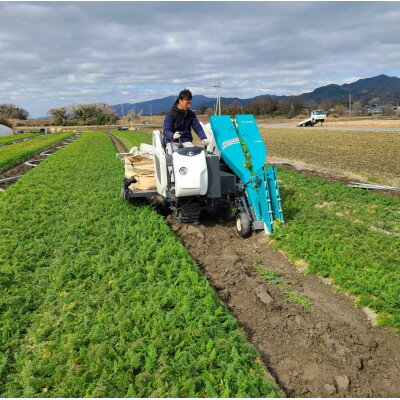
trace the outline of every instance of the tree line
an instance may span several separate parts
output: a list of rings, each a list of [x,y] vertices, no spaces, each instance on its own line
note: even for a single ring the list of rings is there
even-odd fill
[[[49,109],[48,114],[53,125],[65,126],[82,125],[103,125],[114,124],[119,118],[114,109],[106,103],[93,103],[84,105],[76,104],[66,107]],[[13,104],[0,104],[0,124],[5,125],[12,128],[14,120],[25,121],[29,118],[29,112],[26,110]]]
[[[302,114],[308,114],[313,110],[319,109],[327,111],[334,115],[342,116],[348,113],[347,103],[341,102],[336,102],[329,100],[324,100],[318,103],[314,101],[308,102],[304,102],[303,98],[299,96],[292,96],[282,100],[270,97],[260,97],[245,105],[236,100],[230,104],[221,104],[221,113],[226,115],[247,114],[251,114],[259,116],[273,116],[292,118]],[[358,101],[351,103],[351,109],[353,114],[362,114],[368,104]],[[214,110],[205,104],[199,107],[199,114],[213,114]],[[392,107],[382,107],[382,115],[392,115],[395,113]]]
[[[65,107],[49,109],[48,113],[51,117],[54,125],[64,126],[83,125],[105,125],[114,124],[118,119],[118,117],[115,110],[106,103],[93,103],[81,105],[77,104]]]

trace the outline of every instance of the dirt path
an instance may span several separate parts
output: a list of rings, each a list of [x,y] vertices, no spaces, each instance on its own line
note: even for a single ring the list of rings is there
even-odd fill
[[[112,134],[108,132],[106,132],[108,136],[109,136],[113,143],[116,149],[117,153],[124,153],[128,152],[128,151],[120,140],[118,139]]]
[[[343,294],[335,293],[334,288],[321,278],[313,275],[304,275],[279,252],[273,250],[264,234],[255,235],[245,240],[236,235],[233,223],[214,222],[210,219],[204,219],[199,225],[182,225],[171,217],[167,217],[168,223],[200,266],[218,294],[244,329],[248,338],[260,351],[264,363],[286,394],[291,397],[400,397],[400,337],[395,335],[393,330],[373,327],[363,310],[355,309],[353,302]],[[253,267],[256,262],[267,270],[280,272],[279,283],[266,284]],[[283,291],[289,287],[312,302],[306,310],[288,298]]]
[[[216,291],[244,330],[249,341],[257,347],[265,366],[288,397],[400,397],[400,337],[395,335],[392,329],[374,327],[363,311],[354,307],[354,302],[343,294],[335,293],[335,289],[324,279],[314,275],[304,275],[279,252],[273,250],[266,235],[260,233],[244,240],[236,234],[233,221],[216,220],[206,216],[197,224],[180,224],[170,216],[166,216],[167,222],[199,265]],[[289,288],[310,301],[310,306],[306,309],[289,299],[284,291]],[[254,268],[255,263],[267,270],[275,272],[278,276],[273,283],[266,283]],[[113,142],[118,144],[117,151],[125,151],[122,144],[114,137]],[[162,214],[166,210],[156,202],[155,206]]]

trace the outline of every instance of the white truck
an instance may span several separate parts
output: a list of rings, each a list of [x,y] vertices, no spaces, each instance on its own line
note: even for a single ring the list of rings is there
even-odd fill
[[[302,121],[298,124],[298,127],[313,126],[317,123],[320,122],[322,126],[322,124],[325,120],[327,116],[326,111],[322,110],[315,110],[311,112],[311,114],[310,118],[308,118]]]

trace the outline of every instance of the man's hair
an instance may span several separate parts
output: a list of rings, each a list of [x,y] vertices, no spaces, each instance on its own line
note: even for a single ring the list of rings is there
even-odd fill
[[[191,100],[192,98],[192,94],[190,90],[188,89],[183,89],[179,94],[177,99],[176,104],[178,103],[179,99]]]

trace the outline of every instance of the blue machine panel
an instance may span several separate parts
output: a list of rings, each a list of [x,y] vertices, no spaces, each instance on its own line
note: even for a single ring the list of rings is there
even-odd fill
[[[236,115],[237,131],[240,138],[246,145],[251,156],[251,162],[253,166],[254,171],[258,170],[264,166],[267,154],[267,151],[263,141],[257,125],[253,115]]]
[[[247,172],[241,167],[246,162],[245,158],[237,133],[236,129],[232,122],[230,116],[224,115],[220,116],[210,116],[210,122],[216,142],[217,146],[221,153],[221,155],[226,164],[238,175],[240,179],[245,179],[244,174],[247,176]]]
[[[271,169],[266,170],[265,163],[267,151],[259,131],[253,115],[236,115],[236,127],[229,116],[225,115],[223,116],[211,116],[210,122],[217,145],[221,153],[221,157],[237,176],[245,187],[245,191],[248,204],[252,211],[256,221],[263,222],[268,233],[272,233],[273,229],[273,222],[274,218],[283,218],[282,210],[277,182],[275,169]]]

